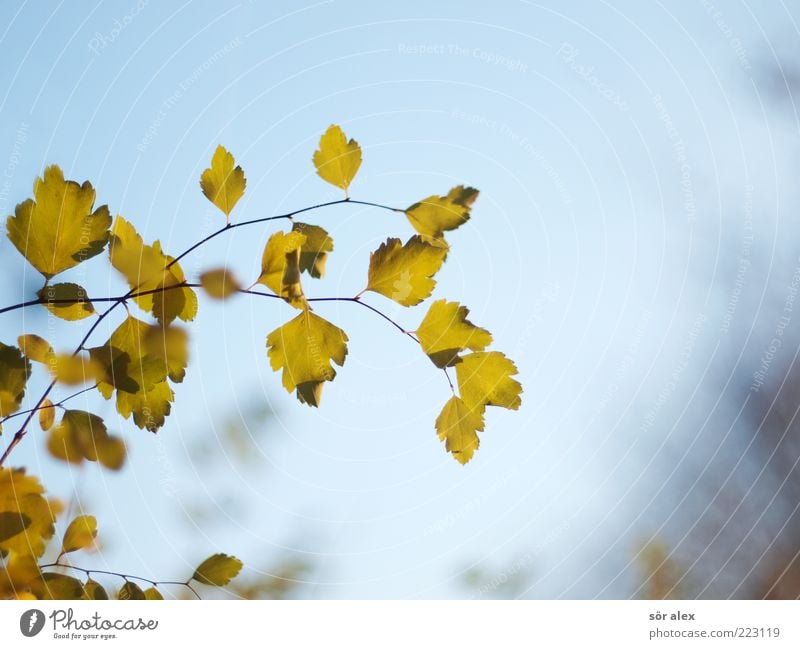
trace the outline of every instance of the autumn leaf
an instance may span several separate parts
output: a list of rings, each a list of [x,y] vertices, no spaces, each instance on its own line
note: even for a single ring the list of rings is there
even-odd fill
[[[54,315],[65,320],[71,321],[84,319],[94,314],[95,310],[84,288],[74,283],[59,283],[45,286],[37,292],[37,296],[43,301],[43,305]]]
[[[445,405],[436,421],[436,429],[440,440],[446,442],[446,450],[451,453],[456,460],[462,464],[469,462],[480,443],[477,432],[485,430],[482,414],[466,405],[462,399],[453,396]]]
[[[136,584],[130,581],[126,581],[117,594],[117,600],[143,600],[147,599],[143,590]]]
[[[43,401],[40,407],[38,416],[40,425],[43,431],[49,431],[55,423],[55,406],[49,398]]]
[[[235,557],[221,553],[210,556],[198,566],[193,575],[192,579],[206,585],[215,586],[223,586],[228,584],[240,571],[243,566],[242,562]]]
[[[273,371],[283,370],[282,381],[284,388],[289,392],[297,389],[299,400],[313,406],[318,406],[322,382],[333,380],[336,375],[332,362],[342,366],[347,354],[347,336],[344,331],[309,310],[305,310],[296,317],[271,333],[267,339],[268,354]]]
[[[241,290],[242,286],[229,270],[222,268],[207,271],[201,274],[200,281],[203,288],[209,296],[215,299],[221,300],[225,299]]]
[[[458,354],[464,350],[483,351],[492,341],[492,336],[488,331],[476,326],[467,319],[470,310],[456,302],[449,302],[439,299],[431,304],[425,317],[416,332],[423,350],[431,359],[437,367],[446,367],[456,363]]]
[[[154,587],[150,587],[143,591],[145,596],[145,600],[164,600],[163,595]]]
[[[89,412],[78,410],[66,410],[60,423],[51,431],[47,446],[52,456],[70,463],[81,463],[84,459],[98,462],[107,468],[114,470],[121,468],[126,454],[124,442],[119,438],[109,435],[106,426],[101,418]]]
[[[15,412],[20,408],[25,392],[26,384],[31,372],[30,364],[18,348],[0,343],[0,418],[5,417]]]
[[[520,406],[522,387],[519,382],[512,378],[518,371],[514,363],[499,351],[466,353],[455,366],[461,399],[471,408],[482,410],[486,406],[497,406],[517,411]]]
[[[62,550],[62,554],[71,552],[87,548],[92,546],[97,535],[97,521],[94,516],[82,515],[75,518],[69,525],[63,537]]]
[[[353,138],[348,141],[342,129],[337,125],[331,125],[321,137],[318,150],[313,154],[313,162],[320,177],[326,181],[344,190],[347,197],[348,189],[361,164],[362,158],[361,148]]]
[[[48,572],[43,574],[39,578],[33,581],[30,586],[33,593],[39,600],[75,600],[82,599],[84,595],[84,587],[81,581],[76,578],[57,573]]]
[[[109,600],[107,590],[102,585],[90,578],[85,583],[83,586],[84,594],[85,598],[89,600]]]
[[[305,235],[295,231],[287,232],[279,231],[271,235],[265,247],[262,257],[262,270],[258,282],[266,286],[293,306],[297,308],[304,308],[305,300],[300,279],[300,256],[302,247],[306,240]]]
[[[320,278],[324,275],[328,253],[333,251],[334,247],[332,239],[326,230],[319,226],[295,222],[292,230],[298,232],[306,237],[300,249],[299,267],[301,272],[307,272],[311,277]]]
[[[236,166],[234,156],[219,144],[213,155],[210,167],[202,172],[200,183],[203,194],[223,212],[228,220],[231,212],[236,204],[243,195],[246,187],[246,178],[241,166]]]
[[[407,217],[412,225],[426,240],[437,242],[443,240],[443,233],[457,228],[469,220],[471,207],[479,193],[477,189],[460,185],[451,189],[446,196],[432,195],[410,206],[405,212]]]
[[[54,523],[55,515],[49,503],[44,497],[44,489],[36,477],[27,475],[23,469],[13,469],[0,468],[0,513],[6,514],[6,532],[12,532],[16,520],[17,529],[15,534],[11,534],[0,540],[0,554],[10,553],[11,557],[18,556],[41,557],[45,550],[46,543],[55,533]]]
[[[36,362],[45,363],[54,352],[51,346],[46,340],[39,336],[34,334],[23,334],[18,337],[18,344],[22,352],[28,359]]]
[[[429,245],[419,236],[413,236],[403,245],[400,239],[390,238],[370,255],[367,290],[379,293],[405,306],[415,306],[431,295],[436,283],[432,278],[439,270],[447,254],[447,248]]]
[[[48,279],[100,253],[107,244],[111,219],[108,208],[104,205],[93,211],[96,191],[88,181],[80,185],[73,181],[66,181],[62,171],[56,164],[45,168],[43,177],[36,179],[33,189],[34,197],[16,205],[15,215],[7,220],[8,237],[15,246],[37,270]]]

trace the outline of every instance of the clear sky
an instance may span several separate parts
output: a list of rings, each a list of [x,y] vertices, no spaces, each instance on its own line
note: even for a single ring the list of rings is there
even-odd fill
[[[758,239],[771,247],[785,232],[768,214],[797,181],[776,171],[789,156],[764,105],[767,88],[761,70],[797,43],[796,11],[767,2],[493,2],[153,2],[122,0],[89,7],[66,2],[2,3],[0,31],[5,61],[0,70],[0,205],[6,214],[29,195],[33,179],[48,163],[59,163],[71,179],[93,181],[100,201],[175,254],[223,223],[199,190],[198,179],[218,142],[230,149],[248,174],[247,193],[233,214],[239,220],[279,213],[339,196],[315,175],[310,156],[327,125],[337,122],[363,146],[363,163],[351,196],[401,206],[465,182],[482,190],[471,221],[456,232],[436,293],[469,305],[474,322],[493,331],[496,346],[517,361],[525,391],[520,412],[491,412],[479,451],[466,468],[452,460],[437,439],[432,424],[450,392],[441,375],[416,348],[383,321],[348,303],[319,306],[318,311],[350,335],[350,355],[316,411],[283,391],[266,358],[265,336],[292,314],[272,300],[202,301],[193,333],[193,361],[167,424],[156,437],[123,420],[97,396],[80,404],[99,413],[129,441],[131,463],[118,475],[90,466],[77,473],[49,461],[32,433],[14,456],[65,496],[73,479],[109,537],[108,552],[98,559],[122,571],[172,578],[215,550],[229,552],[259,568],[280,557],[310,557],[316,567],[307,597],[446,597],[475,595],[461,583],[464,571],[476,565],[492,577],[523,569],[532,575],[525,597],[627,596],[636,578],[626,565],[651,526],[644,516],[654,494],[652,457],[666,436],[681,436],[679,404],[689,399],[725,330],[720,250],[741,245],[747,204],[757,203]],[[401,216],[349,205],[315,213],[306,220],[327,227],[336,242],[325,280],[305,285],[312,296],[352,296],[364,287],[369,252],[388,236],[408,237],[412,229]],[[256,435],[261,461],[256,472],[224,460],[201,466],[186,454],[195,436],[254,403],[267,405],[276,413]],[[225,263],[248,283],[255,279],[270,226],[239,230],[186,259],[188,275]],[[48,331],[46,318],[30,313],[2,317],[0,335],[9,343],[20,329],[41,332],[61,349],[73,348],[89,320]],[[3,304],[31,294],[41,282],[4,238],[0,245]],[[118,295],[123,281],[97,259],[71,273],[93,295]],[[177,512],[201,502],[218,508],[224,521],[187,527]],[[402,309],[377,295],[367,299],[413,330],[427,308]],[[233,491],[241,506],[232,508],[219,494]]]

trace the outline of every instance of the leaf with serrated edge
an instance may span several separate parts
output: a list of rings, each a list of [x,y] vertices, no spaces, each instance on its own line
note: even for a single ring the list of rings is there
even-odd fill
[[[484,430],[484,423],[480,412],[470,408],[458,397],[453,396],[445,405],[436,421],[436,429],[440,440],[446,442],[446,450],[451,453],[456,460],[462,464],[469,462],[480,442],[477,432]]]
[[[425,317],[416,332],[423,350],[431,359],[437,367],[446,367],[456,363],[458,354],[465,349],[482,352],[492,341],[492,336],[488,331],[476,326],[467,319],[470,310],[456,302],[449,302],[439,299],[431,304]]]
[[[223,586],[228,584],[240,571],[243,565],[241,561],[235,557],[221,553],[213,555],[205,560],[198,566],[193,575],[192,579],[206,585],[215,586]]]
[[[353,139],[348,140],[341,128],[337,125],[331,125],[321,137],[318,150],[313,154],[313,161],[319,176],[328,182],[343,189],[347,197],[349,187],[361,164],[362,158],[361,146]]]
[[[447,248],[429,245],[419,236],[413,236],[403,245],[398,238],[390,238],[370,255],[367,289],[383,295],[404,306],[414,306],[430,296],[436,284],[432,278],[439,270],[447,254]]]
[[[246,179],[242,167],[236,165],[233,155],[219,144],[212,157],[211,166],[202,172],[200,183],[203,194],[229,218],[231,212],[236,204],[244,194],[246,186]]]

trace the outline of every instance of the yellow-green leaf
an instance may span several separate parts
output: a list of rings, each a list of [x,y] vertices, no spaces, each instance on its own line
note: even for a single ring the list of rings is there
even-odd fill
[[[76,578],[56,573],[49,572],[47,573],[42,573],[41,577],[32,582],[31,589],[34,595],[41,600],[76,600],[84,598],[84,588],[82,582]]]
[[[40,273],[49,278],[101,252],[107,243],[111,219],[108,208],[104,205],[93,211],[96,192],[88,180],[81,185],[73,181],[66,181],[62,171],[56,164],[45,168],[43,177],[36,179],[33,189],[34,197],[17,205],[14,216],[7,219],[8,237],[15,246]]]
[[[241,166],[236,166],[234,156],[219,144],[213,155],[210,167],[203,171],[200,181],[203,194],[223,212],[228,217],[236,204],[245,192],[246,178]]]
[[[163,596],[155,587],[151,587],[144,590],[145,600],[164,600]]]
[[[18,525],[24,523],[24,527],[12,535],[0,541],[0,555],[10,554],[12,559],[16,557],[39,557],[44,553],[47,541],[52,537],[55,531],[54,523],[55,514],[51,505],[43,496],[44,489],[36,477],[27,475],[23,469],[13,469],[0,468],[0,512],[5,512],[9,517],[6,523],[13,527],[14,517],[19,517]],[[14,531],[8,527],[7,531]]]
[[[467,406],[460,398],[453,396],[445,405],[436,421],[436,429],[440,440],[446,442],[446,450],[451,453],[456,460],[462,464],[469,462],[474,453],[478,449],[480,441],[477,432],[484,430],[484,423],[481,413]]]
[[[11,538],[22,532],[29,527],[31,523],[31,519],[24,514],[16,511],[4,511],[0,513],[0,543],[6,541]]]
[[[55,418],[55,407],[49,397],[42,402],[38,415],[40,425],[43,431],[49,431],[54,424]]]
[[[119,591],[117,597],[118,600],[145,600],[146,598],[143,590],[136,584],[127,580]]]
[[[242,287],[236,278],[232,275],[230,271],[224,268],[220,268],[204,272],[200,277],[201,285],[209,296],[215,299],[223,300],[239,291]]]
[[[305,302],[300,277],[300,259],[301,249],[306,240],[305,235],[295,231],[290,232],[276,231],[269,239],[265,247],[262,257],[262,272],[257,282],[266,286],[293,306],[297,308],[304,308]]]
[[[94,314],[95,310],[84,288],[77,284],[71,283],[56,283],[58,284],[47,285],[38,291],[37,296],[43,301],[43,305],[54,315],[65,320],[71,321],[84,319]]]
[[[133,416],[134,423],[140,428],[152,432],[156,432],[164,425],[166,418],[171,413],[171,404],[174,400],[174,393],[165,380],[156,384],[145,392],[132,393],[121,391],[117,392],[117,409],[120,414],[127,419]]]
[[[90,381],[95,382],[98,378],[102,376],[102,367],[89,357],[82,354],[75,355],[63,354],[54,354],[49,357],[47,364],[49,371],[55,380],[65,385],[74,386],[82,384]]]
[[[272,369],[276,371],[283,369],[282,382],[284,387],[289,393],[297,388],[299,400],[314,406],[318,406],[320,386],[305,384],[332,381],[336,375],[332,362],[342,366],[347,354],[347,336],[344,331],[309,310],[305,310],[296,317],[271,333],[267,339],[268,353]]]
[[[152,245],[145,245],[133,226],[119,215],[114,223],[109,251],[111,263],[126,279],[130,287],[137,295],[134,299],[141,308],[153,314],[160,322],[168,324],[177,317],[185,321],[193,320],[197,312],[197,297],[192,289],[184,286],[185,276],[179,264],[173,263],[173,258],[164,254],[159,241],[155,241]]]
[[[446,196],[432,195],[412,205],[406,209],[406,214],[413,227],[425,238],[434,241],[442,240],[444,232],[456,229],[470,218],[470,210],[479,193],[477,189],[460,185],[451,189]]]
[[[455,368],[461,397],[470,408],[482,410],[486,406],[497,406],[517,411],[521,404],[522,385],[511,377],[519,373],[514,363],[501,352],[491,351],[489,352],[476,352],[462,356]]]
[[[109,600],[106,589],[102,585],[90,578],[86,582],[83,586],[85,600]]]
[[[119,438],[109,435],[103,420],[94,414],[79,410],[66,410],[61,421],[52,431],[48,440],[48,450],[57,458],[72,463],[80,463],[85,459],[91,461],[98,461],[107,468],[117,470],[122,466],[125,456],[124,442]]]
[[[313,154],[313,161],[319,176],[328,182],[343,189],[347,195],[349,187],[361,164],[362,158],[361,147],[353,138],[348,141],[342,129],[337,125],[331,125],[322,136],[319,143],[319,149]]]
[[[293,226],[293,231],[299,232],[307,237],[301,247],[299,263],[300,271],[309,273],[313,278],[321,278],[324,274],[328,253],[333,251],[334,247],[332,239],[326,230],[319,226],[296,222]]]
[[[35,334],[25,334],[18,337],[18,344],[23,354],[29,359],[36,362],[46,363],[54,352],[51,346],[46,340]]]
[[[97,535],[97,522],[95,516],[86,515],[82,515],[75,518],[69,525],[63,537],[62,549],[62,553],[67,553],[87,548],[92,546]]]
[[[240,571],[243,566],[242,562],[235,557],[221,553],[210,556],[198,566],[191,578],[205,585],[218,586],[223,586],[229,583]]]
[[[18,348],[0,343],[0,418],[5,417],[15,412],[20,408],[25,392],[26,385],[31,371],[30,364]]]
[[[421,236],[413,236],[403,245],[400,239],[390,238],[370,255],[367,289],[381,294],[405,306],[415,306],[431,295],[436,283],[432,278],[439,270],[447,254],[445,247],[431,245],[425,242]]]
[[[469,310],[458,303],[439,300],[432,303],[423,321],[416,332],[423,350],[431,359],[437,367],[445,367],[456,363],[458,354],[465,349],[481,351],[491,344],[492,336],[488,331],[472,324],[467,318]]]

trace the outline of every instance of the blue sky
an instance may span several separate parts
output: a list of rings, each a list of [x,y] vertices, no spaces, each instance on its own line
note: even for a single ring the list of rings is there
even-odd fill
[[[265,336],[291,315],[288,307],[242,297],[223,306],[203,300],[193,333],[193,362],[167,425],[156,437],[135,428],[97,399],[85,403],[128,439],[132,462],[117,476],[88,467],[76,474],[49,462],[33,433],[14,456],[44,476],[56,493],[76,481],[111,539],[101,561],[127,572],[169,577],[182,574],[208,553],[222,549],[258,566],[271,557],[311,556],[317,567],[308,595],[318,597],[471,597],[460,577],[473,564],[497,575],[516,562],[534,575],[527,597],[626,596],[636,578],[626,566],[649,524],[641,517],[654,490],[650,462],[665,436],[692,435],[679,427],[680,403],[690,399],[720,337],[724,302],[716,291],[730,279],[720,264],[721,249],[741,245],[743,205],[757,201],[758,239],[771,251],[784,232],[769,210],[791,191],[792,178],[779,170],[793,156],[781,140],[781,123],[766,113],[762,71],[796,43],[795,13],[778,3],[638,2],[363,3],[163,3],[123,0],[80,9],[69,3],[4,3],[0,11],[6,65],[0,69],[0,164],[6,168],[0,200],[6,215],[29,194],[33,179],[47,163],[59,163],[71,179],[91,179],[102,202],[175,254],[223,223],[199,190],[198,179],[218,142],[230,149],[245,169],[249,184],[233,220],[255,219],[338,197],[316,174],[309,158],[328,123],[339,123],[365,150],[352,197],[402,206],[464,182],[482,189],[470,222],[456,232],[436,293],[469,305],[473,321],[492,330],[498,348],[516,360],[525,392],[520,412],[491,412],[478,454],[465,468],[447,456],[432,425],[448,394],[447,385],[421,353],[378,318],[349,304],[320,305],[318,312],[349,332],[351,355],[316,411],[286,395],[266,359]],[[305,287],[315,296],[353,295],[364,287],[369,252],[388,236],[409,236],[411,227],[401,216],[349,205],[315,213],[306,220],[327,227],[336,242],[325,279]],[[275,410],[259,440],[263,465],[255,474],[222,460],[209,475],[185,454],[194,435],[255,400]],[[248,283],[256,278],[264,243],[274,225],[222,237],[185,260],[187,274],[226,264]],[[216,503],[223,486],[241,495],[244,509],[219,507],[225,524],[197,525],[189,534],[175,512],[193,501]],[[72,348],[88,322],[48,331],[43,316],[4,316],[0,330],[6,343],[22,328],[47,334],[57,348]],[[2,270],[16,278],[0,290],[5,304],[30,293],[40,281],[30,269],[20,278],[18,254],[5,238],[0,244]],[[123,282],[97,259],[71,275],[94,295],[117,293]],[[407,310],[373,295],[368,300],[413,330],[426,308]]]

